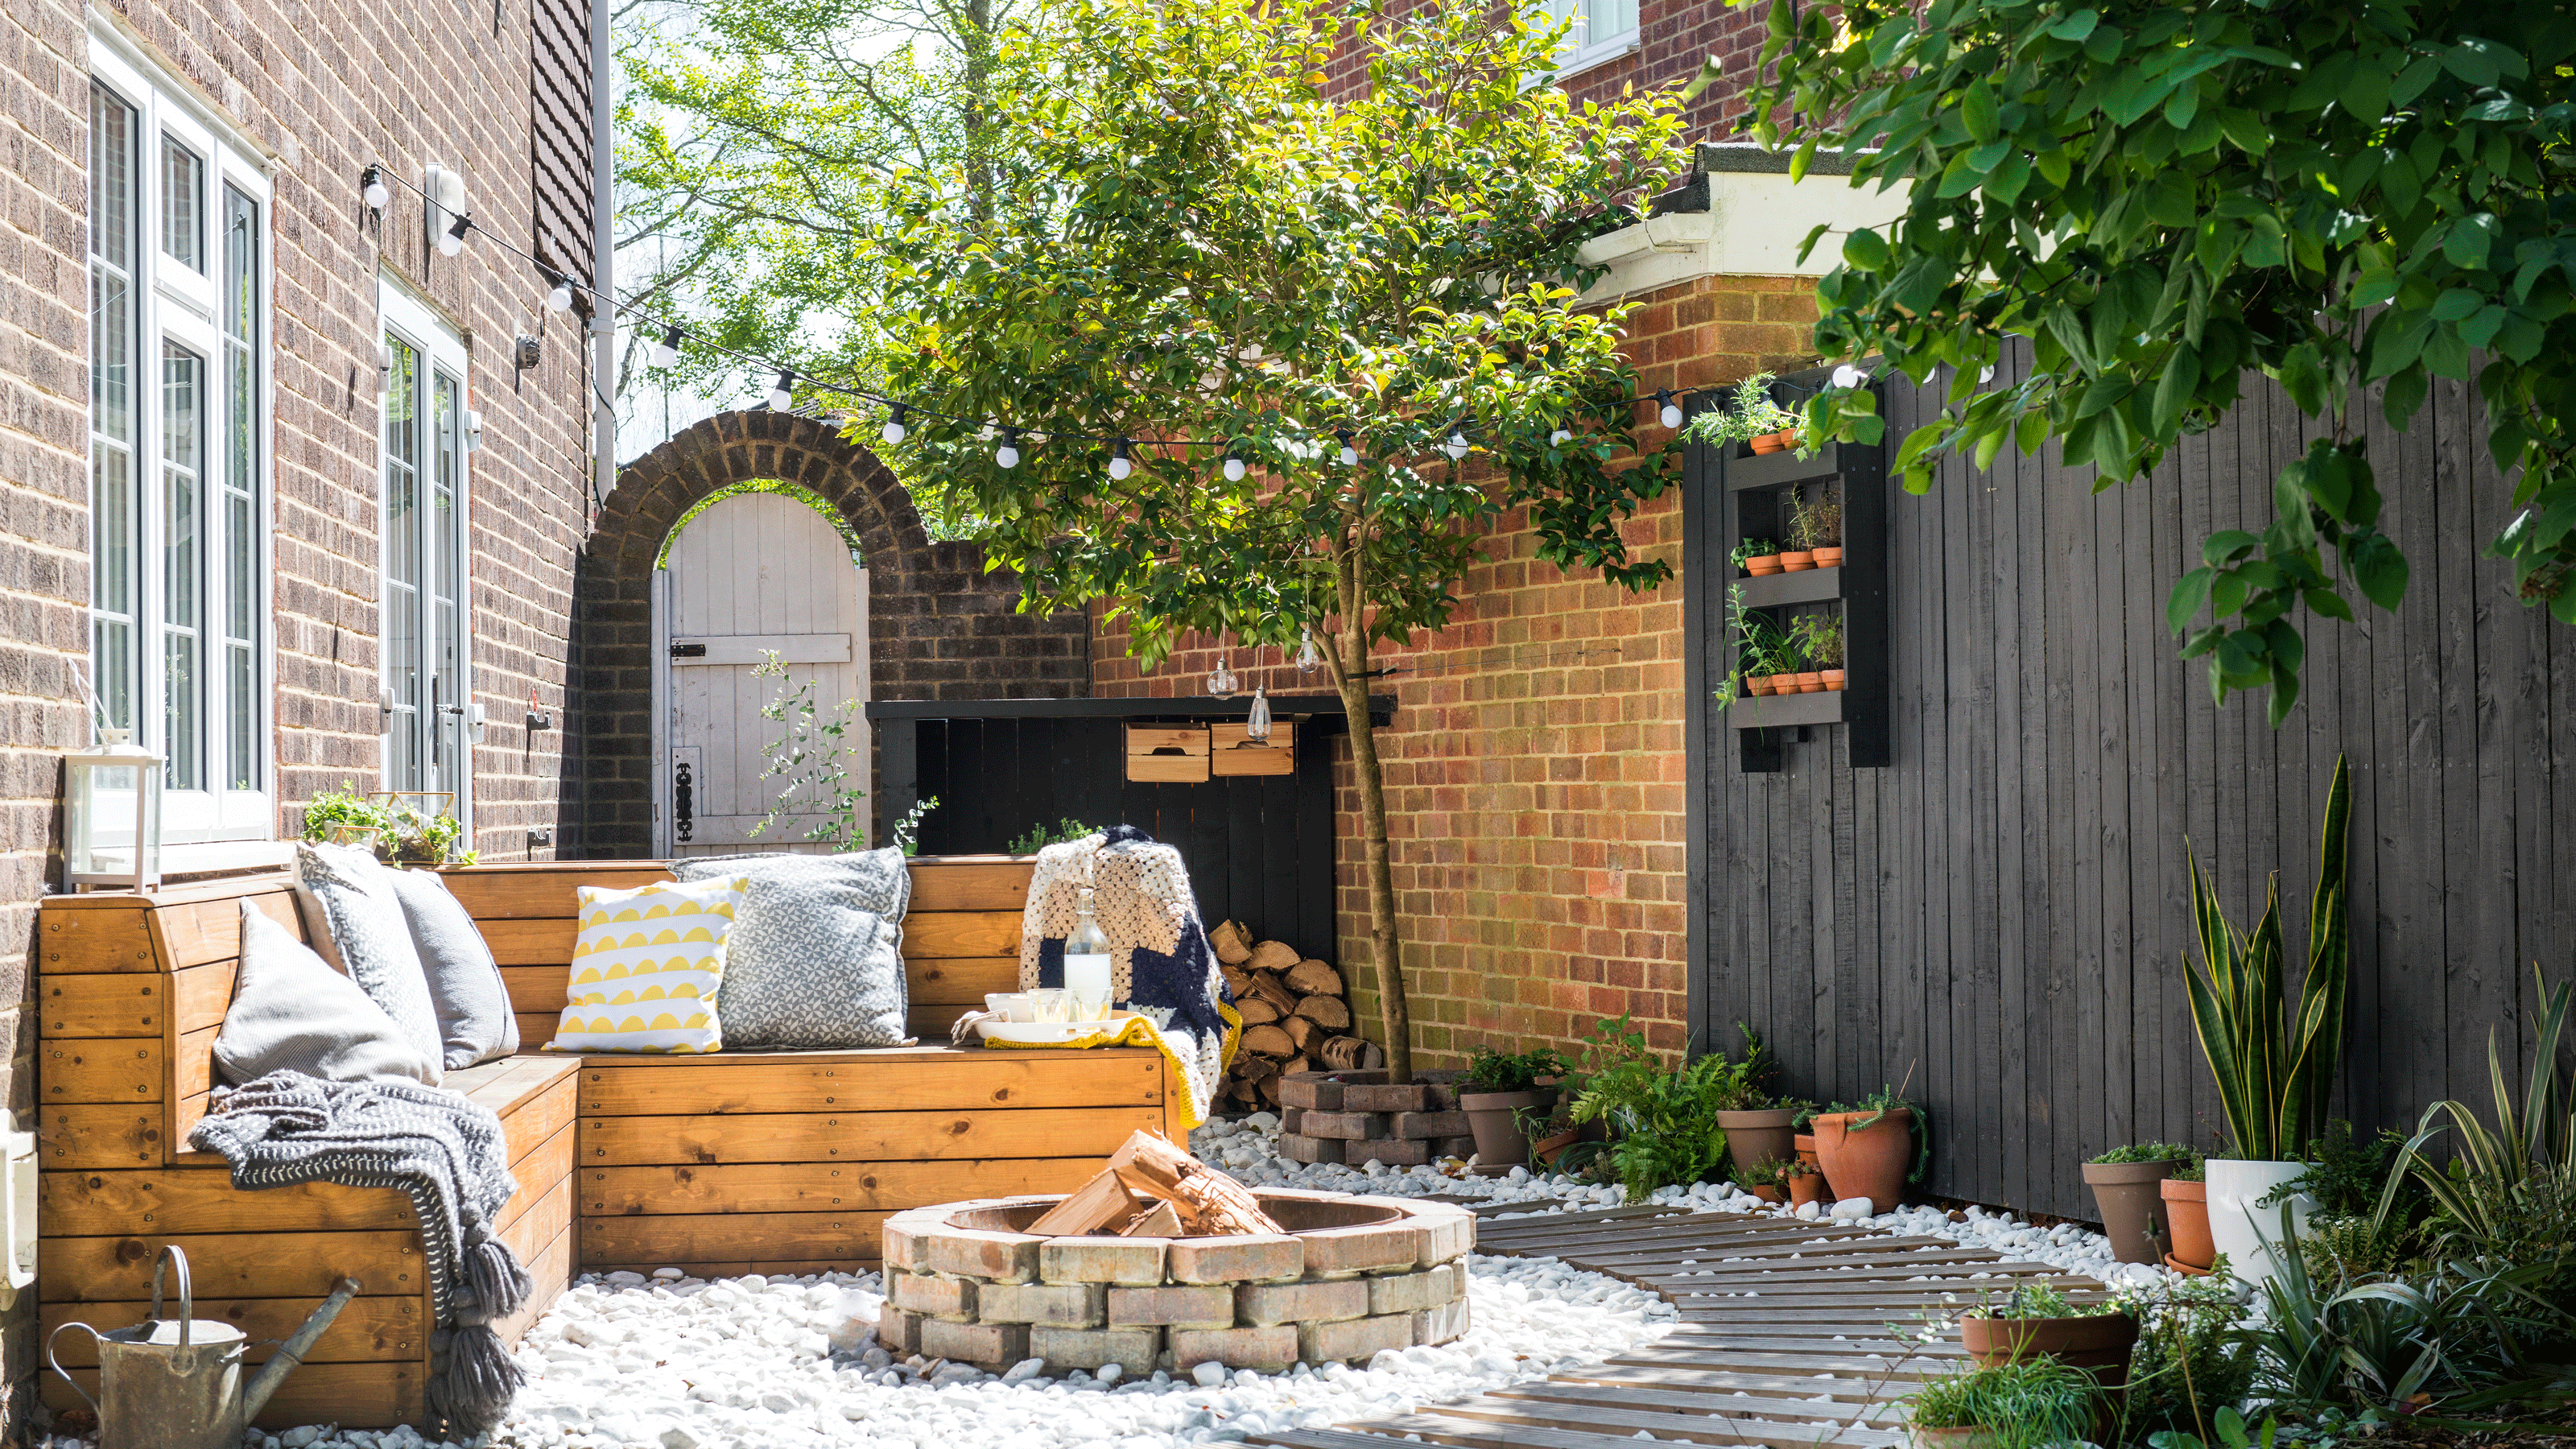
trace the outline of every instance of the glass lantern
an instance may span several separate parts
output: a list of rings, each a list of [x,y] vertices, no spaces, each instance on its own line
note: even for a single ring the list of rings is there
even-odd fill
[[[147,891],[160,887],[162,757],[131,741],[130,730],[101,729],[99,745],[66,755],[64,841],[65,889],[75,892],[92,887]]]

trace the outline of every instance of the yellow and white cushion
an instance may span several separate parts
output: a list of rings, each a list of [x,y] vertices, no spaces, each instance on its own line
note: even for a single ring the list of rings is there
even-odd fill
[[[708,1053],[722,1049],[718,996],[724,973],[727,943],[749,879],[744,876],[727,876],[699,882],[654,884],[632,889],[580,888],[578,935],[571,962],[569,1001],[547,1050],[578,1052]]]

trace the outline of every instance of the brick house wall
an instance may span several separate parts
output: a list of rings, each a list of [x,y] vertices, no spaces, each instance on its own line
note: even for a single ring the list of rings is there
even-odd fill
[[[1679,580],[1636,594],[1537,560],[1535,535],[1511,518],[1466,580],[1450,627],[1376,659],[1399,672],[1376,686],[1398,698],[1393,724],[1379,731],[1408,994],[1421,1064],[1457,1066],[1480,1043],[1508,1050],[1583,1037],[1600,1016],[1634,1015],[1660,1050],[1684,1047],[1687,988],[1682,587]],[[1628,322],[1628,352],[1643,388],[1704,388],[1807,361],[1814,307],[1803,278],[1713,275],[1641,296]],[[1359,798],[1347,738],[1336,737],[1337,938],[1361,1028],[1376,1037],[1378,976],[1369,960]],[[1149,675],[1126,656],[1124,627],[1111,621],[1094,630],[1095,695],[1162,696],[1200,693],[1219,652],[1196,639]],[[1682,516],[1677,488],[1644,507],[1622,527],[1632,554],[1681,566]],[[1265,652],[1273,691],[1328,687]],[[1259,675],[1244,648],[1226,651],[1247,690]],[[1652,448],[1670,436],[1649,420],[1640,440]]]
[[[587,115],[558,116],[571,96],[586,106],[587,77],[556,73],[584,58],[539,51],[530,0],[473,8],[442,0],[102,0],[97,8],[160,86],[241,135],[266,170],[270,385],[261,417],[271,473],[265,527],[274,642],[264,666],[278,837],[298,827],[302,799],[344,781],[378,784],[381,482],[377,296],[379,269],[405,280],[464,335],[470,405],[483,413],[482,449],[470,456],[470,638],[475,695],[493,721],[476,755],[478,841],[488,857],[521,858],[529,827],[556,823],[559,735],[519,727],[527,702],[562,717],[572,560],[587,528],[585,361],[578,320],[548,314],[535,270],[477,237],[452,261],[425,244],[418,197],[398,187],[381,220],[360,202],[357,178],[370,161],[415,184],[431,158],[466,173],[476,223],[524,248],[536,233],[535,170],[568,134],[587,146]],[[34,906],[58,871],[60,754],[90,740],[73,664],[90,653],[90,11],[77,0],[16,0],[0,12],[0,721],[0,991],[10,1034],[6,1095],[14,1127],[30,1125],[36,1041],[25,999]],[[32,1292],[0,1317],[0,1369],[21,1389],[34,1369]],[[513,336],[540,335],[544,360],[523,373],[511,365]],[[558,225],[587,232],[586,201],[558,197]],[[16,1437],[24,1395],[13,1395],[0,1434]]]

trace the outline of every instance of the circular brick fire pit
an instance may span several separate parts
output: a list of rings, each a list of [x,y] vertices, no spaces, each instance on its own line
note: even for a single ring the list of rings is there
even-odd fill
[[[1117,1363],[1133,1374],[1162,1367],[1185,1372],[1205,1362],[1266,1371],[1367,1358],[1383,1349],[1447,1343],[1468,1326],[1465,1259],[1474,1241],[1474,1216],[1456,1205],[1310,1191],[1259,1190],[1254,1194],[1285,1235],[1177,1237],[1037,1236],[1020,1231],[1062,1200],[1054,1195],[985,1200],[914,1209],[894,1215],[884,1226],[885,1303],[878,1338],[891,1353],[958,1360],[995,1373],[1035,1356],[1054,1374]]]

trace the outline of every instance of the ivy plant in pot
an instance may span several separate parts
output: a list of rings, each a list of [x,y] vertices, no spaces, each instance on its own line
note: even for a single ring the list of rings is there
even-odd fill
[[[1541,1120],[1555,1104],[1567,1064],[1555,1050],[1546,1047],[1520,1054],[1502,1053],[1480,1045],[1459,1085],[1459,1107],[1468,1117],[1481,1168],[1499,1170],[1528,1164],[1531,1144],[1524,1124]]]
[[[2129,1144],[2093,1158],[2082,1166],[2082,1174],[2100,1210],[2116,1260],[2131,1263],[2161,1262],[2170,1228],[2159,1184],[2179,1167],[2198,1158],[2188,1147],[2162,1142]]]
[[[2213,1243],[2243,1278],[2260,1285],[2280,1271],[2268,1239],[2278,1235],[2264,1200],[2309,1167],[2286,1156],[2319,1135],[2339,1069],[2345,1022],[2349,955],[2347,825],[2350,809],[2349,765],[2339,757],[2332,777],[2320,839],[2316,889],[2311,903],[2306,969],[2295,1011],[2288,998],[2277,877],[2253,932],[2240,935],[2228,920],[2194,853],[2189,861],[2189,882],[2202,963],[2185,963],[2195,1030],[2217,1082],[2234,1151],[2207,1161],[2207,1203]],[[2302,1222],[2315,1203],[2302,1195],[2289,1199],[2293,1224]]]
[[[1979,1365],[1992,1366],[2043,1356],[2088,1371],[2104,1387],[2117,1388],[2126,1382],[2130,1358],[2139,1337],[2139,1321],[2128,1308],[2116,1303],[2077,1306],[2053,1285],[2027,1284],[1967,1309],[1960,1319],[1962,1345]]]
[[[1917,1449],[2038,1449],[2042,1446],[2085,1442],[2094,1438],[2107,1417],[2105,1394],[2089,1373],[2046,1357],[1998,1365],[1973,1367],[1925,1378],[1906,1398],[1907,1421]]]
[[[1905,1184],[1919,1181],[1928,1162],[1928,1119],[1922,1108],[1902,1097],[1897,1089],[1883,1088],[1855,1105],[1837,1102],[1813,1121],[1818,1160],[1835,1199],[1868,1199],[1873,1213],[1887,1211],[1899,1204]]]

